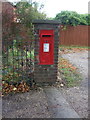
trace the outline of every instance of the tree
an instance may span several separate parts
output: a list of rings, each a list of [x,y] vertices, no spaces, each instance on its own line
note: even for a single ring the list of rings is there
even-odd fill
[[[90,24],[90,14],[87,14],[86,16],[86,20],[89,26]]]
[[[88,14],[80,14],[80,25],[88,25],[88,19],[87,21]]]
[[[41,11],[41,10],[43,7],[42,3],[40,6],[37,2],[33,2],[29,0],[30,1],[25,0],[23,3],[22,1],[17,3],[16,6],[16,10],[17,22],[22,25],[24,25],[24,29],[25,28],[27,29],[25,30],[27,35],[25,36],[28,36],[29,40],[32,39],[33,39],[34,35],[33,37],[33,28],[32,21],[35,19],[46,19],[46,14],[42,12]]]
[[[72,11],[61,11],[61,13],[58,13],[55,18],[55,20],[57,20],[61,21],[61,24],[66,25],[70,25],[74,26],[82,24],[80,25],[87,25],[86,16],[87,15],[83,15],[76,13],[78,12]]]
[[[13,22],[14,16],[13,12],[14,6],[8,2],[2,2],[2,46],[4,53],[6,51],[7,45],[8,43],[10,45],[12,41],[13,37],[13,35],[14,35],[12,30],[13,26]]]
[[[16,4],[17,11],[16,9],[17,19],[20,23],[26,24],[25,25],[28,27],[30,27],[32,22],[32,20],[37,19],[46,19],[46,14],[45,14],[40,11],[43,6],[44,5],[40,5],[40,8],[39,5],[37,2],[27,1],[21,2],[23,1],[19,2]]]

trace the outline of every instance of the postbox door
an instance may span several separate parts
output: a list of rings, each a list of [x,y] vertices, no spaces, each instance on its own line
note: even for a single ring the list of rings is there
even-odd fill
[[[39,64],[45,65],[49,65],[54,64],[54,30],[41,30],[39,31],[40,39],[39,37],[40,41],[39,55]]]

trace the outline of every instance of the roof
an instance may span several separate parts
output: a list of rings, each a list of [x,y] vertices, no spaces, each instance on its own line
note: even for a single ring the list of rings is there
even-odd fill
[[[60,21],[54,20],[35,20],[31,23],[36,24],[60,24]]]

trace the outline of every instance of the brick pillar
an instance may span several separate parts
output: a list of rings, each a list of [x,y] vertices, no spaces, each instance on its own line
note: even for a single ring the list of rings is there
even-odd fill
[[[58,66],[58,54],[59,38],[59,33],[58,35],[59,31],[59,25],[60,23],[56,21],[50,20],[36,20],[32,23],[34,24],[35,38],[35,54],[34,52],[35,57],[35,61],[34,68],[35,68],[34,71],[34,79],[36,83],[53,83],[55,82],[57,78]],[[50,65],[40,65],[39,62],[39,55],[40,43],[39,30],[54,30],[54,64]]]

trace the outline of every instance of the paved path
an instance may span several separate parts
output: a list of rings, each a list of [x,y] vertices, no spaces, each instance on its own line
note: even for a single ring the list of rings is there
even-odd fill
[[[79,116],[75,111],[69,104],[66,100],[62,95],[61,92],[54,87],[46,87],[45,89],[44,87],[44,92],[45,92],[48,103],[49,109],[51,112],[51,118],[81,118]]]

